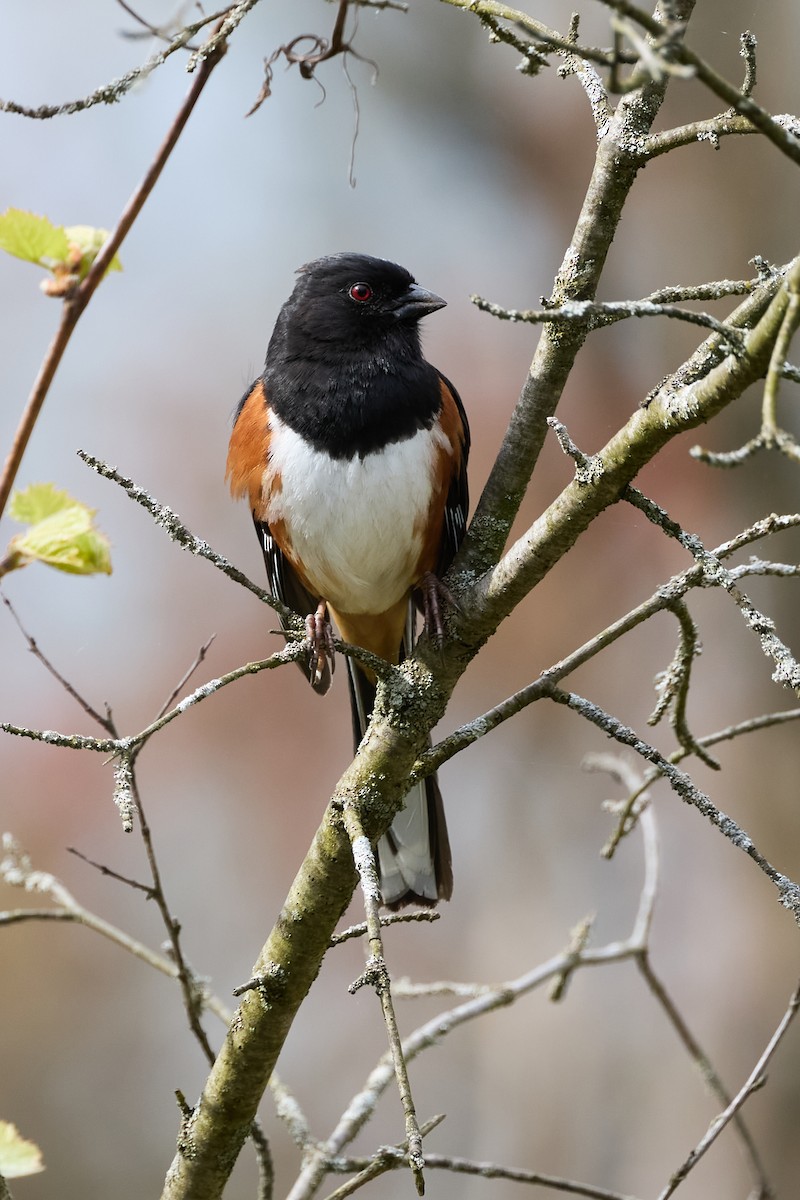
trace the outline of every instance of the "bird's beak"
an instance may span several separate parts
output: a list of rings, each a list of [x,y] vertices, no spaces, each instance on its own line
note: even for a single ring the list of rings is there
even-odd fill
[[[398,320],[416,320],[446,306],[446,301],[434,293],[423,288],[416,284],[412,284],[401,298],[393,313]]]

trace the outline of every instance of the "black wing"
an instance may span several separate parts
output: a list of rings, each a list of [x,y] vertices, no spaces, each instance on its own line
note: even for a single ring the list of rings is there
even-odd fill
[[[445,507],[445,524],[440,556],[437,566],[436,574],[440,576],[444,574],[452,561],[466,533],[469,502],[467,471],[468,458],[471,442],[468,420],[462,401],[456,389],[446,377],[439,372],[439,376],[443,390],[449,393],[457,408],[463,430],[462,450],[459,469],[454,476],[449,489]]]
[[[268,586],[271,595],[303,618],[316,611],[319,600],[301,582],[292,566],[273,537],[268,525],[254,517],[254,524],[264,557],[266,567]],[[314,674],[302,660],[297,664],[303,673],[310,681],[315,691],[323,695],[328,691],[331,681],[330,666],[326,658],[324,669],[320,678],[315,681]],[[287,630],[285,622],[281,620],[282,629]]]

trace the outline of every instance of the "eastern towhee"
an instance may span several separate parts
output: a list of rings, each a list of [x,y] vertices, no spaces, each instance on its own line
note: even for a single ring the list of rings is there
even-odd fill
[[[312,646],[308,671],[314,690],[325,694],[331,682],[329,611],[343,639],[396,664],[413,650],[415,614],[412,592],[420,588],[428,632],[442,635],[437,606],[438,576],[446,570],[464,536],[468,503],[466,466],[470,439],[466,415],[454,387],[422,357],[418,320],[445,305],[445,300],[419,286],[408,271],[390,262],[360,254],[344,253],[315,260],[300,269],[293,293],[280,311],[268,348],[264,371],[242,398],[237,410],[227,458],[227,475],[233,495],[249,499],[273,595],[306,619]],[[377,850],[384,904],[395,907],[414,901],[429,905],[450,897],[453,883],[450,850],[440,791],[434,775],[415,785]],[[375,699],[375,674],[347,658],[356,749],[367,729]]]

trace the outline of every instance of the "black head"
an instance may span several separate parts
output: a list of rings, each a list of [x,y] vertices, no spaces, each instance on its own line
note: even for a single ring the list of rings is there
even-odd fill
[[[356,345],[371,342],[393,332],[410,334],[412,340],[416,341],[416,324],[423,316],[445,306],[445,300],[416,284],[412,275],[403,267],[385,260],[357,253],[340,253],[313,261],[300,268],[298,282],[283,311],[290,329],[313,341],[346,343]]]
[[[271,409],[286,423],[318,448],[337,458],[363,455],[430,426],[441,404],[439,373],[424,360],[420,347],[418,324],[421,317],[444,306],[445,300],[418,286],[409,272],[394,263],[361,254],[344,253],[315,260],[299,269],[296,287],[281,311],[269,344],[263,377]]]

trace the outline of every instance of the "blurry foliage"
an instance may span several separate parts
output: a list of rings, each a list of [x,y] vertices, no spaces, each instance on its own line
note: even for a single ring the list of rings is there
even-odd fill
[[[0,576],[36,561],[66,573],[85,575],[112,573],[110,545],[107,537],[94,524],[95,511],[49,483],[39,483],[12,495],[8,512],[13,520],[28,526],[27,530],[11,538],[5,558],[0,563]]]

